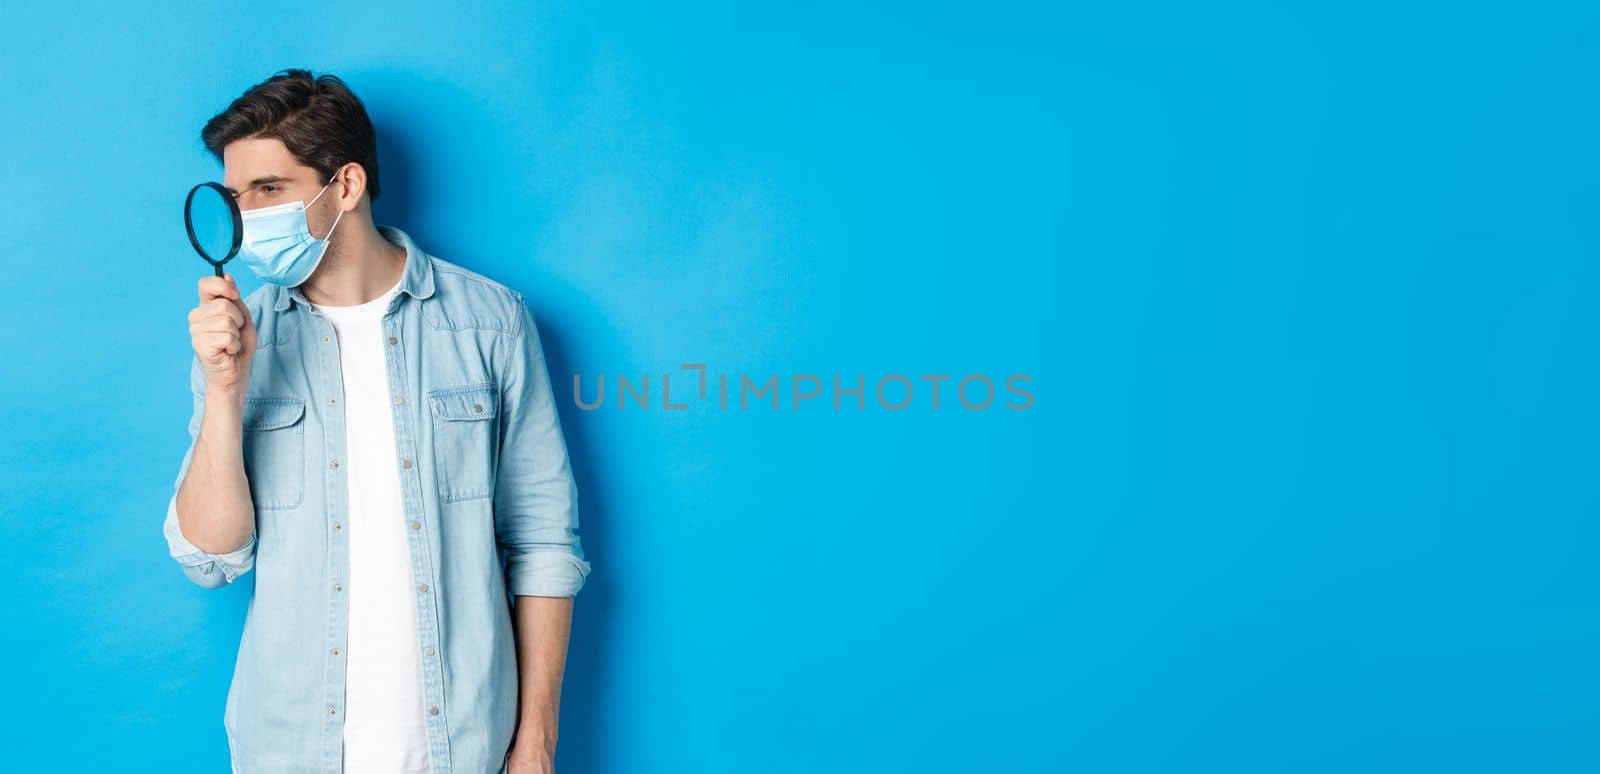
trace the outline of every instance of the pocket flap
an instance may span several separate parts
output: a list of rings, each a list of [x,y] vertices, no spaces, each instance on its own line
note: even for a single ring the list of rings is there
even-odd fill
[[[244,409],[243,427],[247,429],[265,430],[276,429],[293,425],[300,420],[304,412],[304,403],[302,399],[286,396],[266,396],[257,398],[247,398]]]
[[[492,418],[497,415],[497,391],[495,386],[490,384],[436,390],[429,393],[430,403],[436,416],[449,420],[479,420]]]

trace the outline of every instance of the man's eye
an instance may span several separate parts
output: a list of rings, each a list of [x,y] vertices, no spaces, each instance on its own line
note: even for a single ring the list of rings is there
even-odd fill
[[[268,184],[260,187],[260,191],[265,194],[271,194],[277,192],[279,186]]]

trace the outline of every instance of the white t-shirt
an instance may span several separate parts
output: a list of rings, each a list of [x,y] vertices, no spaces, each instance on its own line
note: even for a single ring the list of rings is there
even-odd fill
[[[423,706],[422,674],[416,625],[415,598],[418,580],[413,578],[401,494],[401,481],[391,412],[393,399],[387,375],[382,318],[399,284],[368,303],[351,306],[311,305],[328,319],[337,333],[344,390],[342,398],[348,443],[341,467],[348,477],[349,500],[343,535],[349,542],[349,628],[346,649],[346,709],[343,724],[344,774],[428,774],[430,765]]]

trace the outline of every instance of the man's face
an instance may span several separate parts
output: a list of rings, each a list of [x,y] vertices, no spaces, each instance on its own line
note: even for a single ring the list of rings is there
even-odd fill
[[[275,138],[249,138],[230,143],[224,149],[224,184],[234,195],[241,210],[250,210],[297,200],[308,202],[323,189],[324,183],[316,170],[297,161],[282,142]],[[318,202],[319,206],[336,194],[330,190]]]

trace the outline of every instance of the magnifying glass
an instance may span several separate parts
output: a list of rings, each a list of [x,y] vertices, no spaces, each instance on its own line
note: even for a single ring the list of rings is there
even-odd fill
[[[227,188],[217,182],[203,182],[193,187],[186,198],[184,217],[189,239],[195,250],[214,267],[216,277],[224,276],[223,265],[237,254],[242,242],[242,216],[236,200]]]

